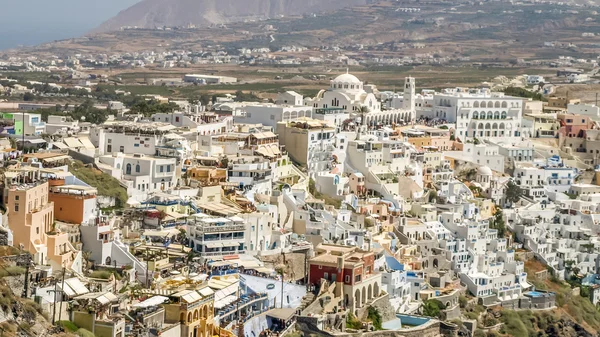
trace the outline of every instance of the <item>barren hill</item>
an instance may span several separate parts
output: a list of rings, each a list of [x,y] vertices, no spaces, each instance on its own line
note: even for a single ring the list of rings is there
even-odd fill
[[[125,26],[136,26],[142,28],[152,28],[166,26],[182,26],[190,24],[198,25],[217,24],[248,20],[271,18],[282,16],[302,15],[308,13],[320,13],[337,10],[342,8],[367,4],[375,0],[144,0],[123,11],[97,28],[94,32],[104,32],[117,30]]]

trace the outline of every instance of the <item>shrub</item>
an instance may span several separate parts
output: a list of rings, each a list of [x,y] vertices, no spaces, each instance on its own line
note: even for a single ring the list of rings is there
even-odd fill
[[[445,309],[445,307],[443,303],[438,300],[432,299],[428,300],[426,300],[423,304],[423,315],[426,316],[439,318],[441,314],[441,310]]]
[[[88,330],[81,328],[76,331],[76,334],[81,337],[95,337],[95,335],[91,332]]]
[[[468,300],[466,296],[462,295],[460,295],[458,301],[459,299],[459,304],[460,308],[464,309],[467,305],[468,304]]]
[[[72,332],[76,332],[79,328],[73,322],[69,321],[58,321],[57,324],[62,327],[63,327],[65,331]]]
[[[351,313],[349,313],[347,317],[346,324],[346,328],[351,329],[358,330],[362,328],[362,323]]]
[[[0,270],[0,278],[3,278],[9,276],[16,276],[21,275],[25,273],[25,269],[21,267],[15,266],[10,266],[6,267],[1,267]]]
[[[382,318],[377,308],[372,307],[368,307],[368,314],[367,318],[372,322],[375,329],[376,330],[382,330]]]

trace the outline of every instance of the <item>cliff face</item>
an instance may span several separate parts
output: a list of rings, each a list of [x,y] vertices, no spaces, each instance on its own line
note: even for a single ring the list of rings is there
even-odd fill
[[[97,28],[94,32],[104,32],[117,30],[124,26],[134,26],[148,28],[167,26],[180,26],[189,24],[200,25],[215,24],[242,21],[248,19],[274,18],[278,16],[299,15],[307,13],[319,13],[337,10],[346,7],[362,5],[372,2],[372,0],[143,0],[110,19]]]

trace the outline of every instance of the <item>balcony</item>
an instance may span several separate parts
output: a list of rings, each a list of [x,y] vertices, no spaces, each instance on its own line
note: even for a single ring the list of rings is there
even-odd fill
[[[245,230],[245,226],[244,224],[241,224],[237,225],[229,225],[217,226],[219,225],[212,226],[208,226],[196,225],[194,229],[198,233],[202,234],[203,233],[229,232],[234,231],[240,231],[244,232]]]

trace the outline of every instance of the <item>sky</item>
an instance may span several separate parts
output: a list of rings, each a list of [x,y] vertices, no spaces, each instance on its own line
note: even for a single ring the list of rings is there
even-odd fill
[[[127,8],[140,0],[18,0],[14,1],[6,0],[0,0],[0,51],[20,45],[31,46],[50,41],[82,36],[122,10]]]

